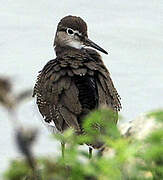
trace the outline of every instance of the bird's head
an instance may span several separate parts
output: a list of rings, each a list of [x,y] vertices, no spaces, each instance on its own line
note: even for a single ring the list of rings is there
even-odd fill
[[[57,30],[55,37],[54,43],[54,47],[72,47],[78,49],[80,49],[86,46],[89,47],[91,47],[102,52],[106,54],[108,54],[104,49],[99,46],[89,39],[88,40],[87,29],[87,25],[84,21],[84,20],[79,17],[73,16],[67,16],[62,19],[61,20],[58,25]]]

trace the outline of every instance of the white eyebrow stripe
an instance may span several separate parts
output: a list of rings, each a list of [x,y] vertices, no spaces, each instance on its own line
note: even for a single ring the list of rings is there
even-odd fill
[[[76,33],[80,35],[81,37],[82,33],[81,34],[78,30],[74,30],[74,33]]]

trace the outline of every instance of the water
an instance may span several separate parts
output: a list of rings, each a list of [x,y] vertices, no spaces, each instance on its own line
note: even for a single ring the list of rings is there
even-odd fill
[[[55,32],[58,21],[63,17],[70,14],[81,16],[88,24],[90,40],[91,39],[109,52],[109,55],[102,55],[105,63],[109,70],[120,95],[121,95],[123,109],[121,113],[127,121],[133,119],[141,113],[163,107],[162,91],[163,87],[163,74],[162,70],[163,64],[163,36],[162,32],[163,16],[163,4],[162,0],[139,0],[135,1],[127,0],[123,1],[117,0],[98,1],[100,0],[89,1],[77,0],[66,1],[44,0],[37,0],[33,1],[19,0],[15,1],[9,0],[1,0],[0,15],[0,66],[1,64],[0,74],[11,77],[16,91],[20,91],[26,88],[33,87],[37,73],[47,61],[55,57],[52,46]],[[34,149],[35,154],[51,154],[56,155],[58,152],[58,143],[53,142],[49,139],[49,135],[46,129],[40,122],[35,109],[34,102],[30,101],[22,106],[18,112],[18,117],[24,125],[31,124],[40,128],[40,137]],[[11,124],[8,119],[5,110],[0,107],[0,173],[7,165],[10,158],[21,157],[17,151],[13,141],[13,132]]]

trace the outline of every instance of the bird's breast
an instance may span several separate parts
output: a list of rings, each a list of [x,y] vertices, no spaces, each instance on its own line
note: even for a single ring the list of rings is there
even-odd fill
[[[74,78],[73,79],[76,86],[79,92],[79,100],[81,104],[83,109],[93,110],[94,109],[98,106],[98,95],[97,88],[96,84],[95,77],[91,76],[86,74],[87,75],[81,76],[77,76],[79,75],[74,76]]]

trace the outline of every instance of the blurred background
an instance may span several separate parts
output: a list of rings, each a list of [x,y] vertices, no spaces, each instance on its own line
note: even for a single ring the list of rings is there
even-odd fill
[[[102,1],[96,0],[92,1],[74,0],[68,1],[62,0],[58,1],[54,0],[37,0],[33,1],[21,0],[14,1],[10,0],[1,0],[0,13],[0,76],[6,76],[10,78],[14,87],[14,92],[19,92],[27,88],[33,88],[38,73],[48,60],[55,58],[55,54],[52,46],[57,25],[61,18],[67,15],[74,15],[82,17],[88,24],[89,37],[95,42],[108,51],[109,55],[101,54],[105,63],[109,70],[115,85],[122,99],[122,109],[121,113],[125,121],[131,121],[139,115],[145,112],[163,107],[163,100],[162,96],[163,84],[163,35],[162,31],[163,27],[163,0],[139,0],[135,1],[127,0],[122,1],[118,0],[112,0]],[[54,155],[58,153],[58,142],[53,142],[49,137],[49,133],[40,120],[34,99],[24,103],[18,110],[17,118],[25,125],[23,126],[32,125],[39,128],[39,133],[41,136],[38,141],[34,150],[37,155],[43,154]],[[0,105],[0,174],[8,164],[10,158],[21,157],[15,148],[12,126],[11,122],[7,118],[7,112]]]

